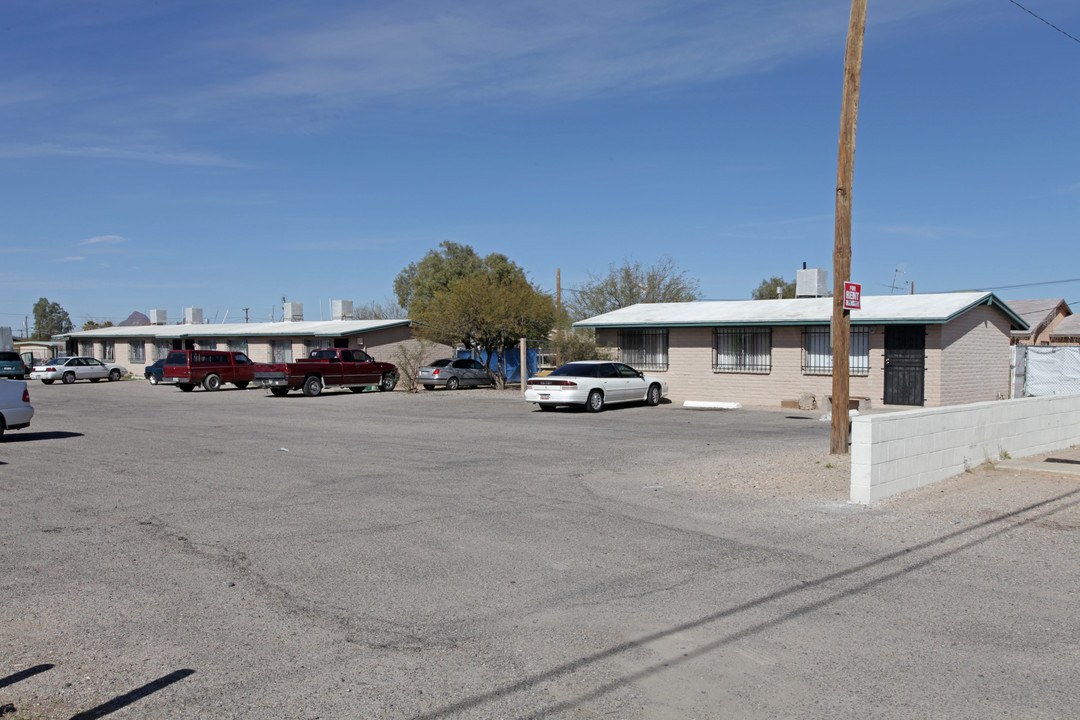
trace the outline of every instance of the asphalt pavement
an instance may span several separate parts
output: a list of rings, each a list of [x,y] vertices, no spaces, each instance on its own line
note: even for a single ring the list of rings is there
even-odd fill
[[[1073,717],[1080,706],[1080,573],[1078,567],[1080,456],[1065,450],[1048,473],[1004,462],[868,507],[847,504],[843,472],[827,459],[829,425],[790,411],[694,412],[673,405],[541,413],[513,393],[487,390],[272,396],[255,389],[188,393],[131,379],[117,383],[30,386],[37,413],[30,429],[10,433],[0,445],[0,702],[10,718],[598,718]]]

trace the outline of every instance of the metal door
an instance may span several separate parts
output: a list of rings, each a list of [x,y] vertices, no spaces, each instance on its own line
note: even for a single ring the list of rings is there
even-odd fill
[[[925,345],[925,326],[918,325],[885,326],[884,404],[920,406],[924,405]]]

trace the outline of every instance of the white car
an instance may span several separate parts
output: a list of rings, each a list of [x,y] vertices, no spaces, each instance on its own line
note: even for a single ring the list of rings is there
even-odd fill
[[[19,429],[29,427],[35,409],[30,405],[30,401],[27,383],[23,380],[0,379],[0,439],[2,439],[6,430]]]
[[[129,371],[122,366],[103,362],[91,357],[76,356],[55,358],[42,365],[34,366],[30,374],[30,379],[39,380],[48,385],[60,379],[64,384],[70,384],[78,380],[88,380],[93,383],[105,379],[112,381],[118,380]]]
[[[658,405],[668,390],[666,382],[659,378],[648,376],[621,362],[603,361],[578,361],[561,366],[546,376],[528,378],[525,396],[526,401],[538,404],[541,410],[551,410],[560,405],[584,405],[589,412],[599,412],[607,404],[642,402],[651,406]]]

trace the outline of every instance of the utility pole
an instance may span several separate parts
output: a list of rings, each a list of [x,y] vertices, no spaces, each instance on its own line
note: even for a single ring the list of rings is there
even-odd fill
[[[833,357],[830,454],[845,454],[849,453],[849,397],[850,311],[844,309],[844,283],[850,281],[851,253],[851,213],[855,144],[864,32],[867,10],[867,0],[853,0],[846,46],[836,196],[835,241],[833,261],[834,283],[832,327]]]
[[[243,308],[243,310],[245,314],[245,324],[249,322],[249,309],[251,308]]]
[[[562,323],[563,321],[561,299],[561,269],[557,267],[556,274],[556,303],[557,317],[556,336],[556,367],[560,367],[563,363],[562,358]]]

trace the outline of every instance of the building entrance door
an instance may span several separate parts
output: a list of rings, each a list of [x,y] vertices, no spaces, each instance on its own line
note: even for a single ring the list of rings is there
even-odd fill
[[[925,347],[926,330],[924,325],[886,325],[885,333],[884,404],[920,406],[924,405]]]

